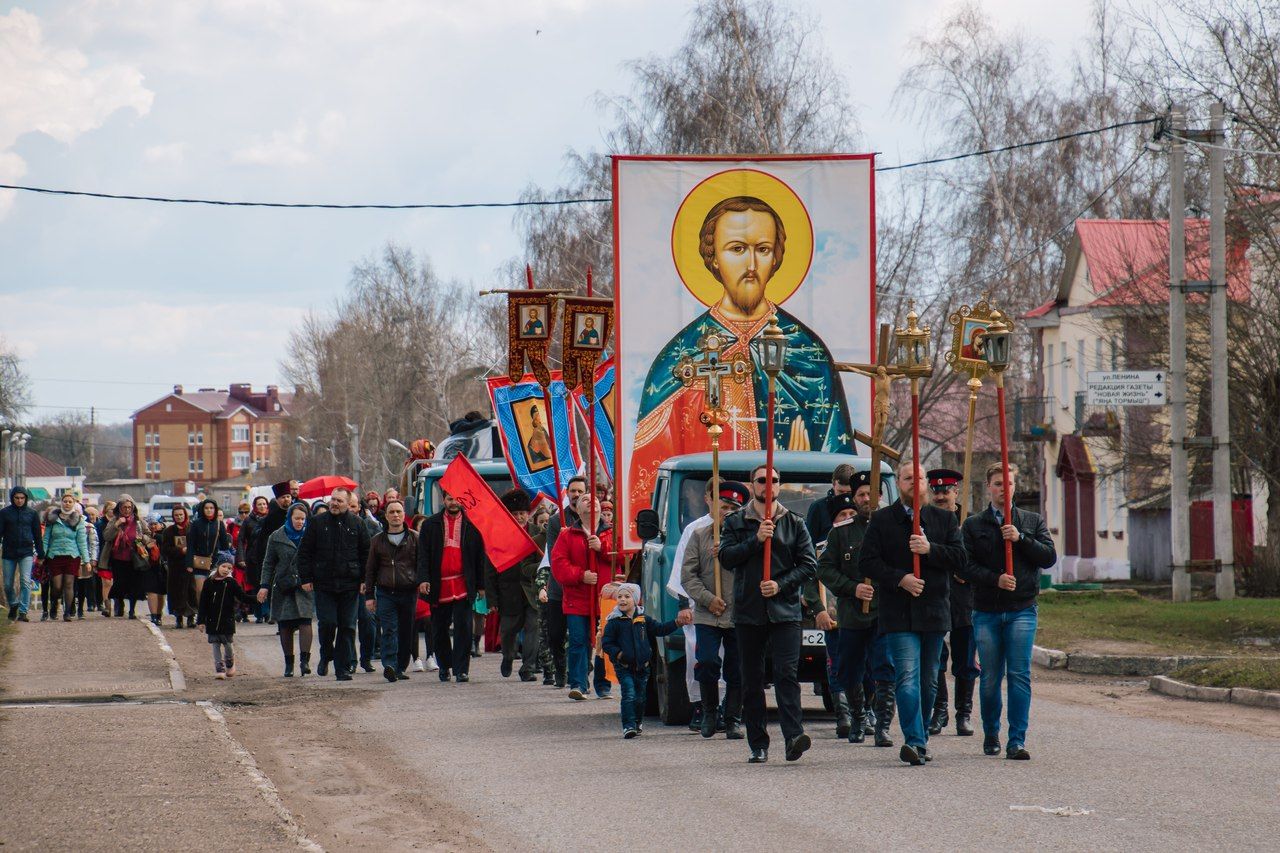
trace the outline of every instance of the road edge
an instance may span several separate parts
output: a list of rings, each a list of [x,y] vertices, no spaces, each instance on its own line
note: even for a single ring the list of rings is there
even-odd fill
[[[1148,684],[1151,691],[1170,697],[1194,701],[1223,702],[1280,711],[1280,693],[1244,688],[1219,688],[1192,684],[1180,681],[1161,675],[1150,677]]]
[[[200,700],[195,703],[213,724],[223,738],[228,741],[235,756],[262,797],[280,820],[286,833],[300,848],[316,853],[324,853],[324,848],[305,834],[293,814],[283,801],[276,786],[260,768],[250,752],[231,734],[225,718],[212,701]]]
[[[185,691],[186,687],[185,677],[174,651],[160,627],[148,620],[145,624],[149,631],[155,636],[162,651],[168,659],[169,677],[172,691],[176,693]]]

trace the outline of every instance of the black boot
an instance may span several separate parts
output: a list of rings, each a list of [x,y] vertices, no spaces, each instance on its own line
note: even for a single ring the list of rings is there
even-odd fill
[[[874,742],[876,747],[893,747],[893,742],[889,735],[889,730],[893,720],[896,701],[895,685],[891,682],[875,682],[874,704],[876,719],[874,734]]]
[[[48,600],[47,611],[47,618],[53,620],[57,620],[57,615],[59,600],[56,598],[51,598]]]
[[[711,738],[715,735],[719,706],[719,692],[718,683],[712,683],[709,687],[706,683],[701,685],[702,709],[700,728],[700,733],[703,738]]]
[[[690,721],[688,725],[689,730],[696,732],[700,732],[703,715],[702,706],[700,704],[694,706]]]
[[[294,677],[294,671],[295,657],[292,655],[284,655],[285,663],[285,669],[283,677]]]
[[[726,692],[724,712],[725,724],[725,739],[742,740],[745,736],[741,728],[741,713],[742,705],[741,688],[728,687]]]
[[[836,732],[837,738],[844,739],[849,737],[852,725],[852,719],[849,701],[845,692],[835,692],[832,696],[836,715]]]
[[[930,735],[938,735],[949,724],[947,679],[944,673],[939,673],[932,717],[928,730]]]
[[[957,678],[955,684],[955,723],[957,736],[972,736],[974,731],[970,723],[973,704],[973,696],[975,684],[974,680],[970,679]]]
[[[860,684],[855,690],[848,692],[847,696],[851,719],[851,724],[848,736],[848,742],[857,744],[865,742],[865,722],[866,706],[862,688]]]
[[[310,660],[311,656],[310,652],[304,652],[300,654],[300,675],[305,676],[311,673]]]

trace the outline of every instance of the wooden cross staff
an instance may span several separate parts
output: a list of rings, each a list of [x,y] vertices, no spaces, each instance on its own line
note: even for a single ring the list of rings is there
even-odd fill
[[[901,454],[882,443],[890,409],[892,381],[906,377],[905,371],[889,362],[889,354],[891,333],[889,324],[880,324],[875,361],[869,364],[849,363],[835,363],[836,370],[867,376],[873,379],[875,386],[872,431],[870,436],[858,430],[854,430],[856,440],[871,448],[870,480],[870,508],[873,513],[879,506],[882,456],[898,462]],[[863,613],[869,613],[870,601],[864,601],[862,607]],[[870,578],[864,578],[864,583],[871,584]]]

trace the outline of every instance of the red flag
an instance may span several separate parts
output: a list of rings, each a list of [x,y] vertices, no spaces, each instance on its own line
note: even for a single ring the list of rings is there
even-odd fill
[[[504,572],[537,550],[537,545],[502,503],[490,486],[476,471],[465,456],[459,454],[449,465],[440,479],[440,487],[461,502],[468,519],[481,533],[488,558],[498,572]]]

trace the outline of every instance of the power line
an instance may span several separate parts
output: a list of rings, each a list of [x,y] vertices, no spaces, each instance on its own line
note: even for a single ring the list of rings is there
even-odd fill
[[[49,195],[137,201],[172,204],[186,204],[239,207],[292,209],[365,210],[465,209],[561,206],[612,202],[612,197],[592,197],[494,202],[426,203],[385,204],[381,203],[355,203],[271,202],[118,194],[10,184],[0,184],[1,189]],[[1049,144],[1088,136],[1126,127],[1150,124],[1160,119],[1148,118],[1116,123],[1107,126],[1003,146],[890,166],[876,167],[875,172],[893,172],[921,166],[933,165]]]
[[[1203,140],[1187,138],[1171,132],[1167,135],[1182,142],[1198,146],[1203,148],[1221,150],[1227,152],[1257,156],[1280,156],[1280,151],[1275,151],[1259,149],[1251,149],[1215,144]]]
[[[874,171],[881,172],[895,171],[925,165],[932,165],[960,160],[977,156],[983,156],[1079,138],[1126,127],[1143,125],[1155,123],[1161,119],[1153,118],[1139,119],[1116,123],[1103,127],[1065,134],[1050,138],[1036,140],[960,154],[919,161],[892,166],[879,167]]]

